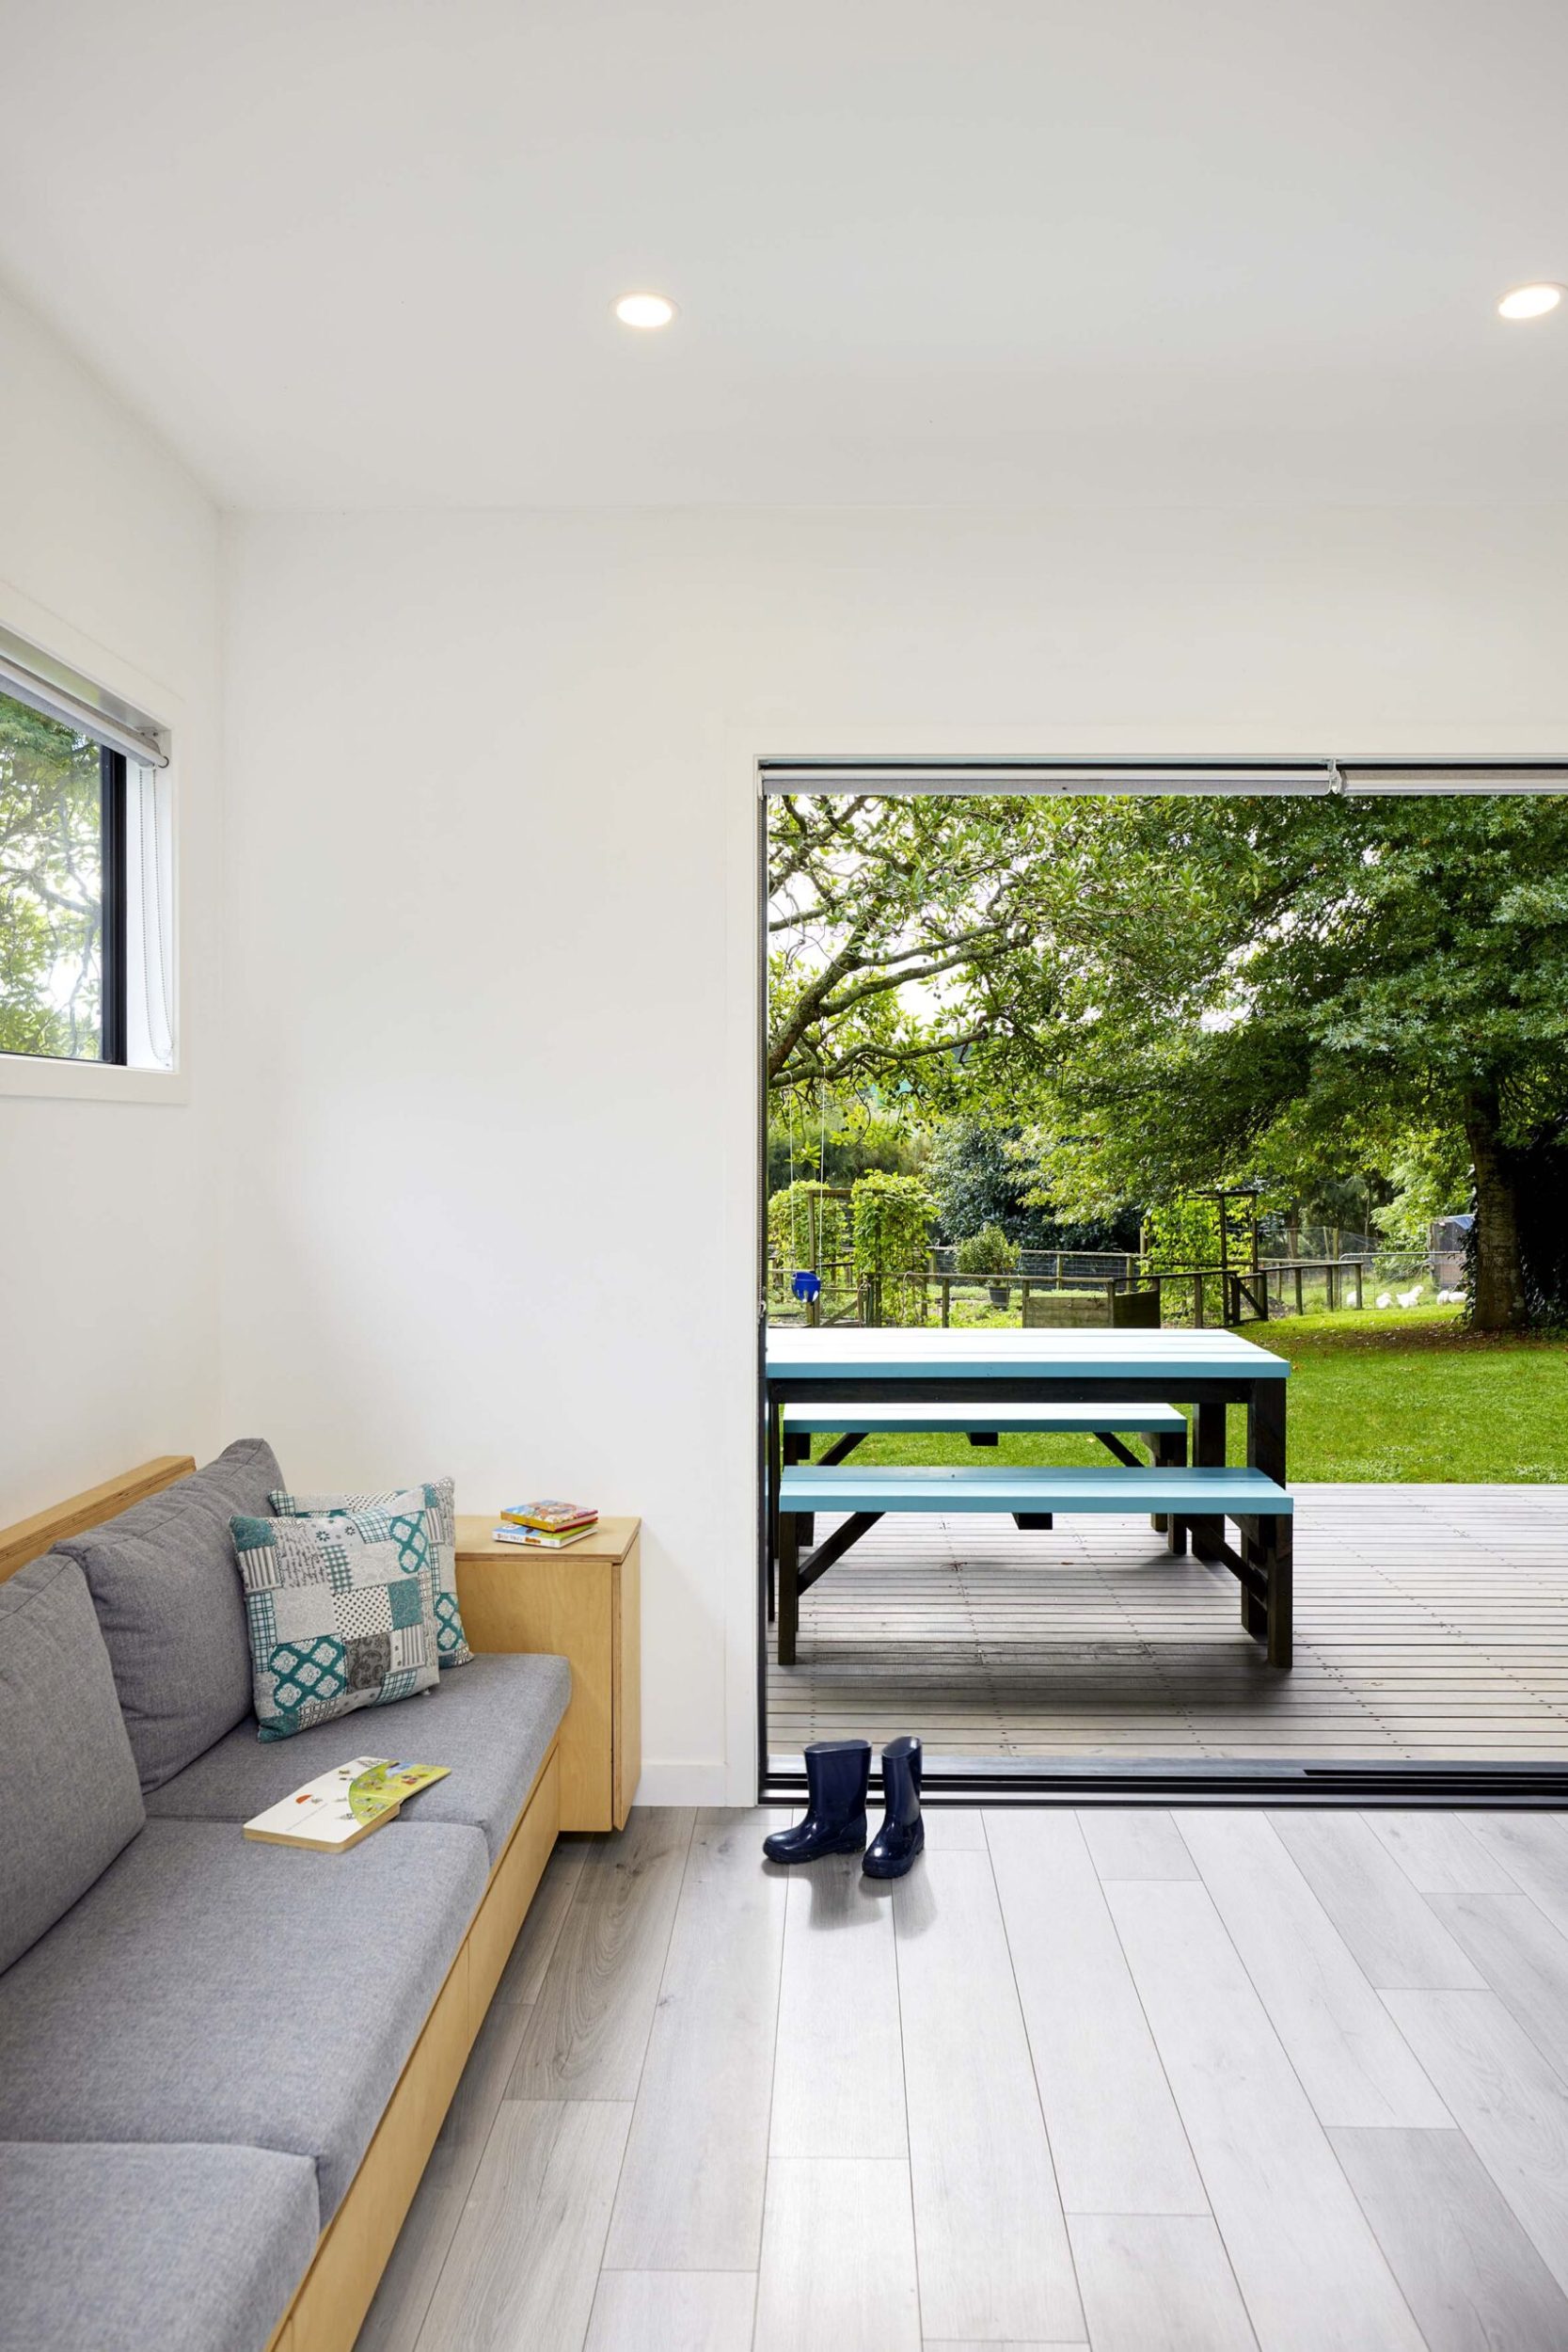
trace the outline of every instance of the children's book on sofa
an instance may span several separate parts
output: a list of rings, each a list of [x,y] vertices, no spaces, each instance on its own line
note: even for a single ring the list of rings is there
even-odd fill
[[[449,1773],[449,1768],[360,1756],[314,1779],[244,1824],[245,1838],[323,1851],[345,1851],[398,1813],[404,1800]]]

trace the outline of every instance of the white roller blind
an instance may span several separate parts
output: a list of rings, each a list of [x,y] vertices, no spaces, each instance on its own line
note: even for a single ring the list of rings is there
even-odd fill
[[[1568,762],[1437,763],[1323,759],[1243,761],[939,759],[782,757],[759,761],[760,785],[765,795],[926,795],[1084,793],[1308,795],[1337,792],[1374,795],[1428,794],[1542,794],[1568,792]]]
[[[762,789],[768,795],[803,794],[1131,793],[1209,793],[1218,791],[1325,793],[1334,787],[1335,770],[1329,758],[1289,761],[1071,760],[1068,759],[901,760],[893,758],[765,758],[759,763]]]
[[[1560,794],[1568,790],[1568,764],[1486,764],[1453,766],[1391,763],[1366,765],[1346,761],[1341,767],[1343,788],[1347,793],[1379,796],[1423,795]]]
[[[150,718],[0,628],[0,691],[142,767],[160,769],[168,766],[168,753],[160,728]]]

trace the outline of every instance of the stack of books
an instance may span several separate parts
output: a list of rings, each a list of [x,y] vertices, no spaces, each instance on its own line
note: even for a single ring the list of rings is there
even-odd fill
[[[492,1531],[496,1540],[548,1549],[562,1549],[591,1534],[598,1521],[597,1508],[553,1499],[545,1499],[502,1509],[501,1523]]]

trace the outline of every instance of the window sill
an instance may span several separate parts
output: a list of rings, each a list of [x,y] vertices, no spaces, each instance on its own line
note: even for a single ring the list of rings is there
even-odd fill
[[[188,1078],[182,1073],[0,1054],[0,1097],[27,1097],[46,1099],[177,1105],[188,1101]]]

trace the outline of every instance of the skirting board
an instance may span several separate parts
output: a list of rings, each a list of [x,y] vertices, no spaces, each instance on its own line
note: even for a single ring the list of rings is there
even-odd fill
[[[473,2044],[558,1835],[560,1786],[558,1749],[552,1744],[520,1816],[354,2180],[319,2242],[315,2258],[269,2344],[268,2352],[351,2352],[418,2186]]]
[[[726,1769],[722,1760],[677,1761],[666,1762],[644,1761],[633,1801],[636,1806],[715,1807],[732,1803],[726,1788]]]

